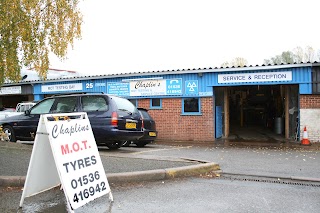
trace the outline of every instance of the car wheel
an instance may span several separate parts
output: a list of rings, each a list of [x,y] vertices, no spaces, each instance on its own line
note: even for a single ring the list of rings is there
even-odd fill
[[[137,145],[135,146],[139,147],[143,147],[148,143],[145,141],[138,141],[134,143]]]
[[[112,150],[119,149],[121,146],[122,148],[123,142],[115,142],[111,144],[106,144],[107,147]]]
[[[8,139],[8,141],[15,142],[16,142],[16,138],[13,128],[10,126],[4,126],[3,128],[3,132],[7,135]]]

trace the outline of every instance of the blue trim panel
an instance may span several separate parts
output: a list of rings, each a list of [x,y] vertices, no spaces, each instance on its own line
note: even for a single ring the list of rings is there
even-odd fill
[[[133,98],[139,99],[144,98],[173,98],[196,97],[213,97],[213,92],[212,88],[218,86],[230,86],[253,85],[299,84],[299,90],[300,94],[312,94],[312,67],[285,67],[285,68],[254,70],[227,72],[215,72],[215,70],[208,70],[208,72],[170,74],[160,75],[162,74],[154,75],[139,75],[139,73],[134,77],[118,77],[102,79],[88,80],[82,80],[59,82],[54,82],[42,84],[39,83],[34,85],[34,92],[35,98],[39,98],[45,94],[65,94],[79,92],[95,93],[99,92],[107,93],[108,85],[112,85],[112,83],[124,83],[124,80],[155,78],[161,78],[164,80],[177,79],[181,79],[182,92],[175,95],[149,96],[132,96],[130,97],[128,93],[124,93],[120,95],[126,98]],[[292,73],[292,81],[272,81],[264,82],[234,83],[218,84],[218,74],[225,74],[257,73],[274,72],[285,72],[290,70]],[[67,84],[73,85],[77,84],[77,90],[67,90],[55,91],[49,92],[48,86],[60,85],[62,87],[69,85]],[[42,86],[47,87],[46,91],[42,92]],[[192,87],[193,83],[195,83],[196,87]],[[118,88],[114,88],[115,93]],[[175,86],[179,87],[180,83]],[[79,83],[81,83],[81,87],[79,87]],[[191,88],[195,91],[190,91]],[[178,91],[178,89],[174,88]]]

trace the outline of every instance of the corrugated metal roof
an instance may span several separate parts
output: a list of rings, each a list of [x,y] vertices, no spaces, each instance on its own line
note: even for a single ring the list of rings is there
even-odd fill
[[[65,76],[57,78],[52,78],[45,80],[24,80],[14,83],[6,83],[3,85],[17,85],[35,83],[43,83],[63,81],[86,80],[90,79],[94,80],[95,79],[109,78],[122,77],[120,78],[127,77],[131,77],[139,75],[149,76],[150,75],[162,75],[196,73],[225,72],[248,71],[264,70],[273,69],[287,68],[296,67],[301,67],[320,66],[320,62],[314,61],[316,62],[305,62],[290,64],[273,64],[264,65],[266,64],[258,65],[252,65],[241,67],[240,66],[236,67],[232,66],[233,67],[223,67],[217,68],[219,67],[199,68],[170,70],[138,72],[120,73],[115,74],[95,75],[85,75],[75,76],[69,77],[71,76]]]

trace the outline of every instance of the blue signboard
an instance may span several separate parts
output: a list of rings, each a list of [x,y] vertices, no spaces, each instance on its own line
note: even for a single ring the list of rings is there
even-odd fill
[[[181,95],[182,93],[182,80],[180,79],[167,79],[166,82],[166,88],[167,86],[166,91],[167,91],[166,94],[169,95]]]
[[[130,96],[130,94],[129,83],[125,83],[111,82],[113,83],[108,83],[107,86],[107,94],[109,94],[119,96]]]
[[[188,95],[198,95],[198,80],[187,80],[189,81],[185,81],[185,94]]]

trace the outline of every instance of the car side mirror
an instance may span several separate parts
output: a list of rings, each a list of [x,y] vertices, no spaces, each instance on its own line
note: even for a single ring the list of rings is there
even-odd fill
[[[30,110],[29,109],[25,111],[24,114],[26,115],[30,115]]]

